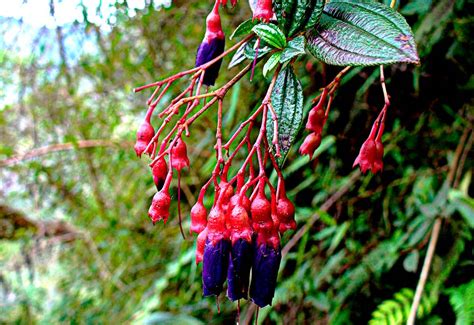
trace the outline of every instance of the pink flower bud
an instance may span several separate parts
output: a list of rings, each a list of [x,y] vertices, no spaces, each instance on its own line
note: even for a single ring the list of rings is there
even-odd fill
[[[156,186],[160,186],[160,182],[164,180],[166,176],[168,171],[168,167],[166,162],[164,158],[162,158],[155,162],[155,164],[151,167],[152,169],[152,173],[154,182]]]
[[[148,120],[145,120],[140,126],[137,132],[136,138],[137,138],[134,148],[137,155],[139,158],[143,154],[147,146],[152,139],[154,135],[155,134],[154,129],[151,124]],[[151,145],[147,153],[147,154],[151,154],[153,149]]]
[[[191,219],[191,223],[190,232],[193,232],[198,234],[202,232],[206,226],[207,222],[207,211],[201,200],[198,200],[194,206],[192,208],[190,213]]]
[[[306,137],[299,150],[300,154],[304,155],[308,155],[311,160],[315,151],[319,146],[321,143],[321,135],[322,134],[313,132],[314,133],[311,133]]]
[[[359,165],[361,172],[365,173],[369,170],[373,170],[373,165],[376,158],[377,151],[375,141],[370,135],[369,138],[365,141],[361,147],[358,155],[354,162],[353,167]]]
[[[169,212],[171,200],[170,196],[167,190],[163,189],[154,195],[151,206],[150,206],[148,214],[154,224],[159,221],[162,220],[166,223],[169,216]]]
[[[184,168],[189,166],[190,164],[189,159],[187,155],[187,148],[185,143],[180,136],[171,151],[171,157],[170,155],[171,163],[172,167],[177,170],[180,171]]]
[[[268,22],[272,19],[274,15],[272,7],[272,0],[257,0],[256,6],[255,7],[253,11],[253,19],[255,19],[259,20],[263,22]]]

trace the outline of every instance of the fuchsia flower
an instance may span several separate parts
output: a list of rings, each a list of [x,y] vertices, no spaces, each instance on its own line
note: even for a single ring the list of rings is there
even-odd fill
[[[171,155],[170,160],[171,158],[171,164],[173,168],[179,171],[186,167],[189,167],[190,163],[189,159],[187,155],[187,148],[185,142],[180,138],[182,137],[178,138],[174,147],[172,148]]]
[[[383,133],[384,125],[385,112],[383,110],[381,114],[374,123],[368,138],[361,147],[358,155],[354,162],[353,167],[359,165],[360,170],[365,174],[370,169],[374,174],[383,170],[383,161],[382,161],[384,150],[383,145],[381,142],[381,137]],[[380,123],[380,129],[378,128]]]
[[[157,187],[160,185],[160,182],[164,181],[168,171],[168,167],[166,162],[164,158],[160,158],[151,168],[152,170],[152,174],[154,182]]]
[[[202,201],[202,198],[199,198],[195,205],[192,208],[190,214],[191,219],[191,223],[190,232],[195,232],[193,233],[199,234],[203,231],[206,226],[207,222],[207,211]]]
[[[224,52],[225,42],[225,36],[222,29],[220,16],[218,11],[219,5],[219,1],[217,1],[213,9],[206,18],[206,32],[204,38],[197,51],[195,67],[197,67],[207,63],[216,58]],[[204,73],[203,84],[209,86],[213,86],[218,75],[222,61],[222,58],[209,67]]]
[[[166,223],[170,213],[169,214],[171,200],[170,195],[167,188],[163,188],[163,189],[155,194],[153,198],[151,206],[150,206],[148,214],[154,224],[159,221],[162,220]]]
[[[273,18],[274,14],[272,6],[272,0],[257,0],[254,8],[252,8],[253,10],[253,19],[255,19],[259,20],[263,22],[268,22]]]
[[[306,137],[301,146],[299,150],[300,154],[304,155],[308,155],[311,160],[314,153],[317,148],[318,148],[321,143],[321,134],[319,133],[312,132]]]
[[[150,122],[149,118],[146,118],[140,126],[137,132],[136,138],[137,138],[134,148],[137,155],[139,158],[143,154],[147,146],[152,139],[155,133],[154,129]],[[153,149],[151,145],[149,149],[146,153],[151,155]]]

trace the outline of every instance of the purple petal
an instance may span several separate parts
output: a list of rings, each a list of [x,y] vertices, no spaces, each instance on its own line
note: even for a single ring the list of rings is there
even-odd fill
[[[208,42],[205,40],[201,43],[198,49],[196,57],[196,67],[200,66],[212,60],[222,54],[224,50],[225,44],[225,39],[214,38]],[[204,74],[203,83],[205,85],[210,86],[214,85],[215,81],[217,78],[222,61],[222,58],[206,69]]]
[[[203,258],[203,269],[202,273],[203,291],[203,296],[219,295],[223,288],[223,283],[225,282],[228,266],[230,246],[230,241],[226,240],[221,240],[214,245],[210,241],[206,241]]]
[[[238,239],[232,246],[229,258],[229,266],[227,276],[228,285],[227,294],[228,298],[233,301],[240,299],[248,299],[248,292],[250,272],[253,254],[253,245],[244,239]]]
[[[255,256],[254,254],[252,269],[252,280],[250,288],[250,297],[253,302],[260,307],[264,307],[271,304],[275,291],[279,267],[281,259],[281,247],[274,249],[271,245],[263,244],[256,247]]]

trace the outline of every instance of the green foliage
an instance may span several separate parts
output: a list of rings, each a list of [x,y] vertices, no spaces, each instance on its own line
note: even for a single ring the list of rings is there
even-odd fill
[[[300,82],[295,75],[292,67],[288,66],[280,71],[277,77],[276,82],[271,95],[271,104],[278,120],[278,141],[280,149],[281,158],[277,158],[280,165],[282,164],[291,147],[294,142],[300,127],[303,116],[303,90]],[[270,145],[274,139],[274,130],[275,130],[273,114],[272,110],[268,110],[267,115],[267,138]]]
[[[320,22],[316,27],[309,32],[307,46],[308,50],[318,59],[328,64],[344,66],[390,64],[400,62],[419,63],[415,42],[410,26],[406,22],[403,16],[392,9],[380,3],[369,1],[338,0],[332,1],[326,5]]]
[[[89,18],[62,26],[66,54],[65,61],[58,55],[60,38],[55,29],[32,30],[12,19],[0,19],[0,94],[0,206],[10,206],[40,225],[40,230],[11,223],[8,215],[0,214],[0,233],[7,229],[10,236],[0,239],[0,323],[89,323],[234,323],[236,306],[220,296],[221,314],[216,313],[215,300],[201,297],[201,266],[194,264],[194,237],[183,241],[176,223],[176,183],[171,184],[172,208],[169,224],[152,226],[145,213],[156,190],[145,162],[137,159],[132,149],[136,129],[147,110],[143,105],[149,94],[131,94],[132,88],[194,66],[194,54],[204,34],[204,20],[211,6],[207,1],[176,1],[168,8],[131,9],[125,1],[116,3],[105,29]],[[342,80],[323,133],[323,140],[312,161],[298,155],[299,133],[287,156],[284,170],[288,194],[297,207],[298,231],[305,229],[283,258],[273,306],[260,310],[259,323],[296,323],[367,324],[387,299],[383,319],[405,316],[410,291],[415,290],[434,218],[443,217],[442,231],[422,304],[422,323],[469,324],[472,297],[472,147],[472,91],[472,4],[468,1],[401,1],[398,7],[413,28],[420,55],[421,66],[398,64],[385,68],[385,78],[392,103],[387,116],[383,174],[362,176],[350,167],[383,101],[377,68],[353,68]],[[187,140],[192,168],[182,172],[184,229],[189,229],[188,213],[204,180],[212,173],[215,117],[211,112],[200,119]],[[244,77],[230,92],[224,103],[223,131],[226,138],[260,102],[268,84],[257,65],[253,82]],[[293,68],[304,94],[302,112],[307,112],[320,88],[341,70],[322,65],[309,56],[297,55]],[[227,36],[252,14],[243,0],[236,9],[223,10],[223,25]],[[273,49],[261,41],[259,55],[275,56],[274,69],[295,38],[281,51],[269,54]],[[243,46],[236,58],[254,60],[255,39]],[[28,48],[19,48],[24,42],[7,42],[20,33],[36,36]],[[69,227],[65,233],[51,234],[50,221],[60,221]],[[47,151],[40,155],[24,156],[58,144],[70,144],[67,150]],[[222,69],[216,85],[221,85],[235,74],[235,69]],[[455,161],[464,161],[464,167],[454,171],[452,187],[445,182]],[[99,146],[82,147],[83,140],[104,140]],[[241,39],[254,25],[248,23],[233,39]],[[284,248],[296,235],[290,232],[281,238]],[[250,304],[243,301],[240,315],[244,318]],[[169,90],[174,97],[181,88],[178,84]],[[102,7],[96,9],[105,16],[109,15]],[[14,157],[15,164],[2,165]]]

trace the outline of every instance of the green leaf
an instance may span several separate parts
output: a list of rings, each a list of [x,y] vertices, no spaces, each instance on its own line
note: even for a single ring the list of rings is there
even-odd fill
[[[263,73],[264,77],[266,76],[268,72],[274,69],[279,62],[282,54],[282,52],[276,52],[268,59],[263,68]]]
[[[234,54],[228,66],[228,69],[230,69],[236,66],[246,59],[245,50],[247,46],[249,43],[247,42],[243,44],[242,44]]]
[[[308,20],[306,24],[305,29],[309,29],[312,28],[318,24],[320,20],[323,10],[325,4],[325,0],[315,0],[315,3],[309,16]]]
[[[284,63],[288,61],[297,56],[305,54],[305,39],[303,36],[299,36],[288,42],[287,46],[283,51],[280,59],[280,63]]]
[[[244,53],[245,57],[251,60],[253,60],[257,54],[257,58],[261,58],[262,57],[271,51],[272,51],[272,48],[268,46],[265,42],[261,40],[259,45],[258,52],[258,56],[256,50],[257,40],[253,39],[246,43],[244,47]]]
[[[307,39],[307,48],[316,58],[328,64],[346,66],[366,66],[384,64],[390,64],[402,62],[419,64],[419,59],[412,31],[403,16],[384,4],[364,0],[360,1],[350,0],[335,0],[325,6],[319,25],[308,32]]]
[[[301,84],[295,75],[291,66],[287,66],[286,68],[280,71],[273,89],[271,97],[271,102],[276,114],[278,121],[278,140],[281,156],[278,160],[278,163],[281,167],[289,150],[295,139],[297,133],[300,127],[303,116],[303,92]],[[274,131],[274,126],[272,116],[272,112],[268,109],[267,118],[267,139],[270,144],[272,143]]]
[[[256,34],[264,41],[269,45],[279,49],[283,49],[286,45],[286,38],[282,31],[276,25],[272,24],[260,24],[253,27],[252,30]]]
[[[413,272],[413,273],[417,271],[419,260],[419,254],[418,250],[414,249],[416,250],[411,251],[406,257],[403,262],[403,266],[406,271],[409,272]]]
[[[290,36],[313,27],[318,23],[324,6],[325,0],[274,0],[274,9],[279,25],[285,33],[286,35]]]
[[[255,25],[257,24],[257,21],[252,19],[249,19],[243,22],[237,27],[229,38],[230,39],[244,35],[246,35],[250,33]]]

